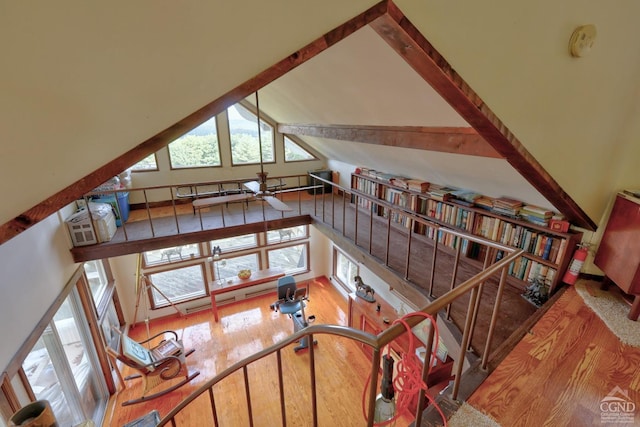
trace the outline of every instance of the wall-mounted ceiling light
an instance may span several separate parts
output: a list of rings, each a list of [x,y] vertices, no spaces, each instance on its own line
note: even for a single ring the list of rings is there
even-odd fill
[[[595,25],[591,24],[588,24],[577,27],[572,34],[569,43],[569,50],[571,55],[575,57],[582,57],[586,55],[590,52],[595,40],[596,34],[597,34]]]

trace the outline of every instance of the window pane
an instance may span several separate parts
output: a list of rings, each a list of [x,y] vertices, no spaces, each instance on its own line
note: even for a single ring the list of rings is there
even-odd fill
[[[117,348],[119,337],[117,333],[113,328],[120,329],[120,324],[115,307],[115,306],[112,300],[108,307],[105,318],[103,320],[101,326],[107,345],[113,348]]]
[[[354,277],[358,275],[358,266],[354,263],[341,252],[336,250],[336,275],[339,280],[345,285],[355,290]]]
[[[158,170],[157,164],[156,157],[155,153],[148,156],[139,162],[132,166],[131,171],[137,171],[135,172],[144,171],[151,171]]]
[[[93,261],[84,262],[84,268],[89,284],[90,290],[92,294],[94,302],[97,306],[108,284],[108,279],[105,272],[102,260],[95,260]]]
[[[171,167],[175,169],[180,168],[187,168],[217,166],[221,166],[219,147],[215,117],[213,117],[206,122],[199,126],[172,142],[168,145]]]
[[[260,151],[258,141],[258,133],[257,116],[239,104],[235,105],[227,109],[231,144],[232,160],[232,164],[236,165],[241,164],[251,164],[260,163]],[[263,162],[274,162],[273,127],[261,119],[261,123],[262,157]]]
[[[239,271],[245,269],[249,269],[254,272],[259,270],[259,261],[258,254],[255,253],[246,255],[228,258],[223,258],[218,261],[214,261],[215,273],[218,280],[224,280],[236,278]]]
[[[193,257],[200,256],[200,251],[198,243],[191,244],[149,251],[143,252],[145,266],[167,263],[172,262],[177,262],[189,259]]]
[[[313,160],[316,158],[313,155],[296,143],[288,137],[284,135],[284,145],[285,161],[298,161]]]
[[[307,237],[306,232],[306,226],[295,226],[297,227],[283,228],[285,229],[267,231],[267,243],[270,244],[279,243],[285,241]]]
[[[268,251],[269,266],[272,268],[283,268],[286,274],[290,274],[303,271],[307,271],[307,244],[299,244],[301,245],[290,246],[283,248],[276,249]]]
[[[103,397],[101,396],[102,392],[100,380],[94,371],[89,359],[88,349],[90,344],[81,331],[81,325],[77,319],[80,315],[74,311],[71,305],[70,296],[63,303],[54,317],[53,320],[68,363],[71,369],[73,378],[79,391],[80,401],[84,414],[92,415],[96,412],[97,406]]]
[[[173,303],[204,296],[206,295],[204,275],[201,265],[196,265],[152,274],[148,277],[155,287],[159,290]],[[153,307],[162,307],[170,304],[157,290],[152,287]]]
[[[214,240],[210,242],[212,253],[215,246],[220,246],[223,254],[231,251],[249,248],[257,247],[257,239],[256,234],[248,234],[244,235],[220,239]]]
[[[102,419],[108,396],[103,377],[99,372],[97,357],[94,345],[90,337],[89,327],[80,307],[79,297],[75,288],[64,301],[43,333],[25,359],[22,365],[30,385],[37,399],[49,401],[59,425],[75,425],[91,417],[94,421]]]
[[[38,400],[48,400],[50,404],[59,425],[74,425],[74,417],[61,387],[61,383],[53,364],[52,358],[43,339],[45,335],[51,336],[53,331],[49,328],[44,332],[43,337],[39,338],[34,347],[28,355],[22,365],[27,377],[29,383],[35,395]]]

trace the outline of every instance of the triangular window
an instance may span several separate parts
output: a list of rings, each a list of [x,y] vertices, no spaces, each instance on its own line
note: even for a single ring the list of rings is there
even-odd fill
[[[275,162],[274,151],[274,128],[261,117],[260,120],[260,138],[262,142],[262,159],[261,156],[258,135],[257,115],[238,103],[227,109],[231,147],[232,165],[255,164],[262,162],[267,163],[271,163]]]
[[[303,148],[297,143],[292,140],[292,139],[285,135],[284,138],[284,143],[285,161],[288,162],[301,161],[316,160],[315,156]]]

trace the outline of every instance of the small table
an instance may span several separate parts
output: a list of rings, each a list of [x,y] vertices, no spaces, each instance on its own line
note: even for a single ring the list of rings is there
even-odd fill
[[[226,282],[220,283],[216,281],[211,287],[210,295],[211,299],[212,309],[215,321],[218,322],[219,320],[218,310],[215,296],[218,295],[238,290],[265,283],[279,278],[285,275],[283,268],[270,268],[253,272],[249,279],[241,279],[237,277],[231,280],[231,283]]]

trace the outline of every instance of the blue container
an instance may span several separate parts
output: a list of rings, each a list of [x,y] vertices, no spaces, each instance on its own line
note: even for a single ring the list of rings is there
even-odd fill
[[[129,201],[129,192],[117,192],[119,193],[104,195],[94,198],[94,201],[102,203],[107,203],[112,205],[113,210],[116,220],[116,225],[121,227],[122,223],[128,220],[130,208]],[[117,207],[116,204],[116,194],[117,196]]]
[[[129,217],[130,208],[129,199],[129,192],[118,192],[117,195],[118,205],[122,222],[126,222]],[[117,219],[116,224],[117,226],[121,226],[121,221]]]

